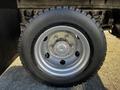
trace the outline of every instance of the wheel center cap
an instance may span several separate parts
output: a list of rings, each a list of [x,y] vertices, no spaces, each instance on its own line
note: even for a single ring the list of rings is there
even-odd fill
[[[70,48],[70,47],[68,43],[64,41],[61,41],[57,42],[54,46],[54,51],[56,55],[63,57],[69,54]]]

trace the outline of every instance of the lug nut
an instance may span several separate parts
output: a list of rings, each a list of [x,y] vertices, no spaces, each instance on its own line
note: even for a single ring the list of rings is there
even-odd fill
[[[55,34],[54,38],[58,38],[57,34],[56,36]]]
[[[65,37],[69,37],[68,33],[67,35],[66,33]]]

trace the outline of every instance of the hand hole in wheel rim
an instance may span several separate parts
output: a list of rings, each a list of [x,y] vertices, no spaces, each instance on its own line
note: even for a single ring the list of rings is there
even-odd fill
[[[66,64],[65,63],[65,60],[61,60],[60,63],[62,65]]]
[[[43,41],[47,41],[48,37],[46,36]]]

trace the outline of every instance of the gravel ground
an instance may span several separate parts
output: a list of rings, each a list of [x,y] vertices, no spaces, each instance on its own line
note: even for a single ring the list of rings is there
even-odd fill
[[[106,89],[111,90],[120,90],[120,84],[119,86],[120,82],[120,39],[119,39],[112,35],[107,32],[105,32],[107,40],[107,45],[108,45],[107,49],[107,53],[105,61],[103,64],[103,66],[101,68],[98,73],[103,84]],[[21,64],[19,58],[19,56],[11,66],[21,66]]]

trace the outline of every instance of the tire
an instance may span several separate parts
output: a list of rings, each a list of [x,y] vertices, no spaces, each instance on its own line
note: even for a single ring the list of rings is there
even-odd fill
[[[120,24],[115,24],[112,29],[111,35],[112,34],[114,35],[118,38],[120,38]]]
[[[57,86],[68,87],[79,84],[85,81],[98,71],[102,64],[105,58],[106,52],[106,40],[102,31],[100,27],[95,24],[95,20],[85,13],[77,9],[65,7],[66,8],[57,7],[59,8],[53,8],[44,10],[44,13],[40,14],[33,19],[32,19],[30,24],[27,26],[27,30],[24,31],[24,33],[22,33],[19,44],[19,52],[21,60],[24,66],[32,75],[34,77],[39,81],[40,81],[49,85]],[[83,63],[86,65],[81,64],[81,66],[85,66],[83,67],[85,68],[79,69],[78,73],[77,71],[79,67],[73,71],[71,71],[72,73],[68,74],[65,72],[61,71],[61,74],[59,71],[53,72],[49,70],[49,67],[46,71],[46,67],[42,67],[44,63],[42,61],[41,63],[42,59],[35,58],[39,52],[39,49],[38,49],[40,45],[42,46],[42,44],[36,43],[40,41],[41,42],[42,42],[47,39],[46,38],[44,33],[48,32],[46,31],[53,33],[51,32],[58,29],[58,28],[64,31],[63,29],[68,30],[68,31],[71,30],[71,32],[78,32],[74,34],[78,35],[79,32],[81,34],[79,38],[77,39],[83,39],[79,41],[87,44],[83,44],[83,48],[85,46],[88,48],[86,49],[82,48],[84,49],[86,53],[83,54],[82,52],[75,54],[77,56],[80,58],[80,54],[81,56],[84,55],[85,57],[89,57],[87,59],[83,60],[83,62],[85,61],[88,63]],[[53,63],[56,63],[54,59],[51,60],[51,61],[45,61],[48,59],[43,60],[43,61],[52,63],[50,62],[52,61],[53,60],[52,65],[58,65]],[[65,49],[63,53],[66,55],[68,49],[64,48]],[[66,63],[63,61],[62,60],[63,67],[67,64],[67,60]],[[65,45],[64,42],[61,42],[57,45]],[[48,54],[46,55],[45,53],[45,58],[49,58],[50,55]],[[41,53],[44,52],[44,48],[41,48],[40,49]],[[49,43],[50,38],[53,36],[47,36],[49,37],[47,42]],[[56,50],[55,54],[56,53],[58,52],[54,45],[54,49]],[[64,56],[61,52],[57,55],[62,55]],[[75,62],[78,62],[82,59],[76,59],[79,60]],[[77,47],[78,46],[79,48],[79,44],[75,46]],[[62,66],[62,65],[59,67],[60,69]],[[54,41],[54,37],[52,40]],[[74,42],[76,39],[72,41]],[[70,62],[72,61],[70,58]],[[58,66],[54,66],[57,67],[58,69]],[[58,37],[60,37],[59,34]],[[40,63],[40,64],[37,63],[41,62]],[[75,72],[75,73],[72,72],[76,71]],[[43,36],[44,38],[41,37]],[[66,65],[65,68],[67,67]],[[88,43],[88,47],[87,45]],[[89,50],[90,48],[90,52]]]

